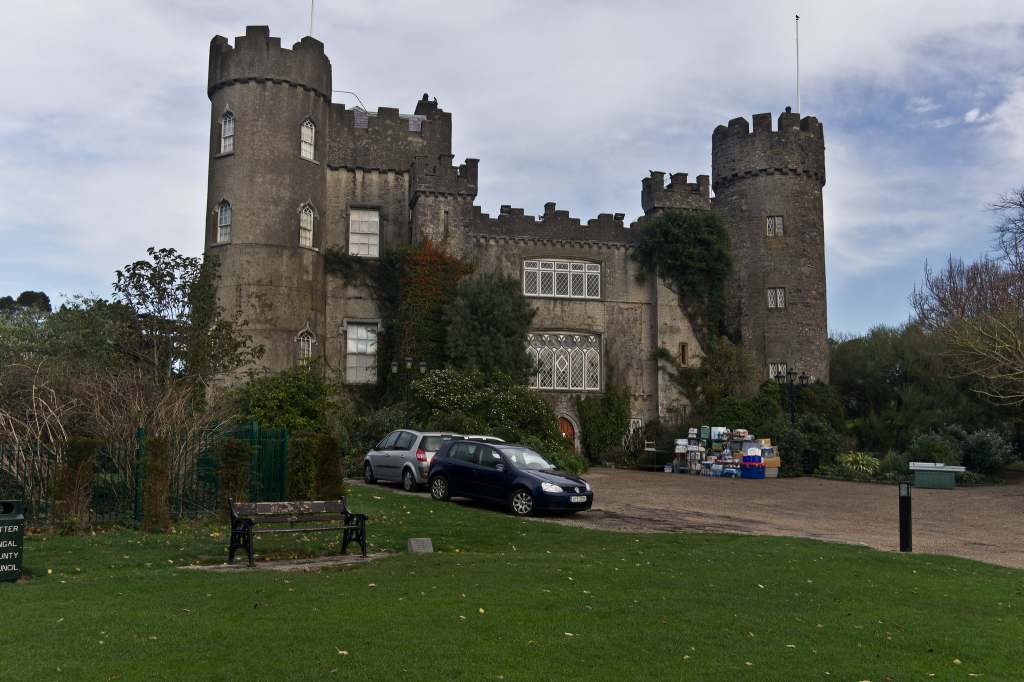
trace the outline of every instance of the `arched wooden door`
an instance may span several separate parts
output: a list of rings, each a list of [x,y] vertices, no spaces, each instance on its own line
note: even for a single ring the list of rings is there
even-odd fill
[[[576,431],[572,422],[565,417],[559,417],[559,427],[563,436],[568,442],[573,452],[576,452]]]

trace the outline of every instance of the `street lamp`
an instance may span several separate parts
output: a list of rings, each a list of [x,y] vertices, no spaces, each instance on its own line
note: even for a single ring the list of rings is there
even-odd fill
[[[777,372],[774,377],[779,385],[788,385],[788,390],[789,408],[791,425],[795,426],[795,391],[794,386],[798,383],[802,386],[809,385],[811,377],[805,372],[798,373],[795,369],[791,368],[784,372]]]

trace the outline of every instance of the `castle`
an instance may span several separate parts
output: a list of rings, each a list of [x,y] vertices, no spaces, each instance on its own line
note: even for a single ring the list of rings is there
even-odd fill
[[[521,280],[524,294],[538,312],[526,343],[540,370],[530,383],[550,401],[567,436],[579,440],[575,396],[604,390],[613,367],[616,382],[629,389],[634,423],[684,413],[688,405],[652,352],[663,347],[687,364],[700,362],[701,348],[674,292],[656,277],[638,278],[641,266],[629,256],[646,218],[667,209],[720,211],[730,231],[734,260],[728,314],[739,330],[742,346],[765,378],[796,371],[827,382],[828,364],[822,189],[825,183],[823,128],[816,118],[785,111],[774,128],[770,113],[734,119],[712,132],[712,173],[689,183],[687,174],[654,172],[642,180],[641,205],[645,216],[627,227],[622,213],[600,215],[584,223],[548,202],[538,217],[505,205],[492,217],[476,206],[478,159],[452,165],[452,116],[424,94],[410,114],[383,107],[373,112],[332,102],[332,69],[321,42],[307,35],[287,50],[266,26],[250,26],[233,44],[219,35],[211,41],[208,86],[211,103],[210,151],[205,248],[221,262],[220,304],[249,321],[248,332],[267,349],[262,364],[274,372],[317,357],[345,383],[377,382],[376,342],[381,320],[376,302],[367,287],[325,272],[324,250],[337,247],[354,256],[377,258],[391,247],[428,240],[473,263],[478,271],[499,271]]]

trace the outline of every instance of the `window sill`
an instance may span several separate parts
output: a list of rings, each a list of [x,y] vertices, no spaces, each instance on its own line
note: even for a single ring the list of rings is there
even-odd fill
[[[223,152],[216,154],[215,154],[214,158],[217,159],[222,158],[229,157],[234,155],[234,151],[229,151],[231,152]]]
[[[366,255],[356,254],[350,252],[346,255],[353,257],[368,260],[373,260],[375,261],[380,259],[380,256],[370,256]]]
[[[216,242],[210,245],[210,248],[225,246],[227,246],[231,244],[233,242],[229,241],[224,241],[226,242]]]
[[[599,302],[603,299],[599,297],[586,297],[564,296],[552,295],[530,294],[523,294],[525,298],[530,299],[560,300],[563,301],[575,301],[588,302],[586,301]]]
[[[321,251],[318,247],[304,246],[300,245],[299,248],[310,251],[318,253]]]
[[[321,165],[320,161],[319,161],[315,159],[310,159],[305,157],[300,154],[299,158],[304,161],[317,165]]]

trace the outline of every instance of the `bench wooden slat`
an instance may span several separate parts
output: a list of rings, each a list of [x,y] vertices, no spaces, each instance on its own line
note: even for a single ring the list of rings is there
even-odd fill
[[[280,515],[299,514],[304,515],[316,513],[344,513],[348,511],[345,500],[326,500],[328,501],[258,502],[237,502],[232,505],[237,515],[244,516]]]
[[[346,526],[334,525],[335,526],[321,527],[297,528],[274,528],[262,529],[258,527],[254,527],[252,532],[259,534],[280,533],[296,533],[305,532],[328,531],[343,530],[347,528],[358,528],[358,525],[350,525]]]
[[[238,514],[240,518],[250,519],[259,524],[290,523],[329,521],[342,521],[346,516],[342,514],[312,514],[303,516],[299,515],[283,515],[279,516],[263,515],[254,515]]]

